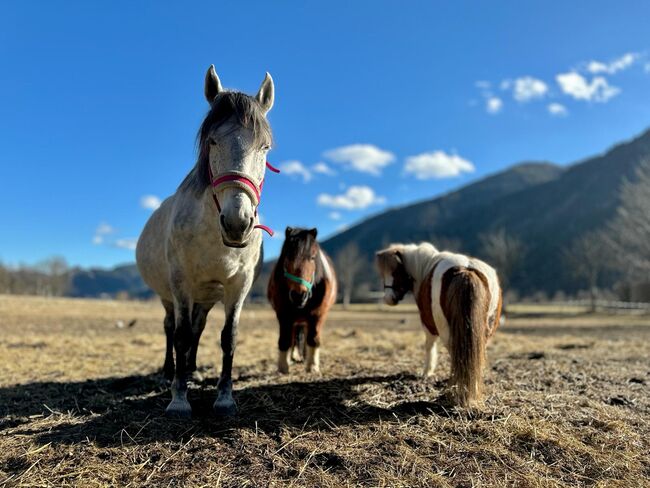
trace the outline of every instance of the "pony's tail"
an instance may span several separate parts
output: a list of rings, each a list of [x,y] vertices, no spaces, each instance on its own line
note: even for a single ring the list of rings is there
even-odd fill
[[[450,382],[452,393],[456,403],[462,407],[471,407],[481,402],[483,385],[482,374],[485,361],[485,354],[489,301],[486,283],[476,271],[461,267],[450,268],[443,278],[447,280],[445,303],[442,304],[446,311],[450,332],[450,341],[449,348],[451,359],[451,375]]]

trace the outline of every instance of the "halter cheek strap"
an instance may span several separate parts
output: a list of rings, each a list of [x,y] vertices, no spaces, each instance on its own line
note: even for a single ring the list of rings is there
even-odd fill
[[[232,171],[220,174],[217,178],[214,178],[210,165],[208,165],[209,174],[212,188],[213,188],[212,196],[219,214],[222,211],[216,194],[217,188],[223,189],[228,187],[232,187],[240,189],[246,192],[254,203],[255,209],[255,216],[257,216],[257,209],[261,202],[261,194],[264,182],[263,178],[259,186],[253,181],[244,172]],[[256,224],[253,228],[258,228],[267,232],[270,236],[274,235],[274,231],[267,226],[260,224]],[[279,174],[280,170],[274,167],[267,161],[266,166],[269,170]]]

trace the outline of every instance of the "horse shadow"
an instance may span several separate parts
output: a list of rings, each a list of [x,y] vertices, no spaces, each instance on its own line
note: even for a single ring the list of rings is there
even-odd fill
[[[189,436],[217,438],[228,441],[237,429],[249,429],[279,440],[286,429],[299,429],[303,432],[330,430],[344,425],[373,423],[381,419],[405,419],[420,415],[455,416],[460,415],[439,392],[444,386],[443,382],[428,382],[424,387],[421,378],[405,374],[358,376],[307,381],[298,381],[245,387],[233,392],[240,411],[236,417],[216,418],[212,411],[212,404],[216,395],[216,380],[206,381],[188,392],[193,409],[193,418],[189,422],[166,419],[162,414],[171,396],[157,373],[72,382],[39,382],[0,388],[0,432],[18,427],[22,435],[30,435],[40,444],[68,445],[91,440],[103,447],[131,444],[146,444],[168,440],[178,441]],[[391,407],[382,407],[365,402],[361,397],[363,389],[391,387],[396,384],[406,400]],[[433,399],[429,401],[408,401],[412,388],[428,388]],[[42,426],[33,420],[41,417],[55,420]]]

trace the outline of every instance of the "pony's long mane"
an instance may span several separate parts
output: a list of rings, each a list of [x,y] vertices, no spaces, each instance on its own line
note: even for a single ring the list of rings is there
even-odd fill
[[[417,283],[421,282],[433,268],[437,262],[436,257],[440,253],[432,244],[425,242],[418,244],[393,244],[387,249],[395,249],[400,251],[402,255],[406,271]]]
[[[255,98],[243,93],[234,91],[226,91],[219,94],[211,104],[211,107],[199,129],[196,140],[198,155],[197,162],[179,186],[179,190],[188,191],[200,196],[210,184],[209,169],[209,136],[233,116],[239,125],[251,129],[253,133],[254,143],[258,147],[272,142],[272,133],[268,122],[259,103]]]

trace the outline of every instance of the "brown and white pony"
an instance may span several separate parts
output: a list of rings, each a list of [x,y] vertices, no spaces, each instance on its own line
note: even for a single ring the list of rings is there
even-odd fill
[[[284,242],[279,259],[276,263],[268,284],[267,296],[275,312],[280,326],[278,367],[279,373],[288,373],[291,352],[297,345],[297,337],[306,330],[306,371],[311,372],[320,372],[319,353],[321,332],[327,315],[337,296],[337,280],[332,262],[316,241],[317,229],[304,229],[287,227]]]
[[[376,262],[384,283],[384,302],[389,305],[397,305],[409,291],[414,293],[425,334],[425,360],[423,373],[425,377],[432,375],[437,363],[437,344],[440,337],[451,356],[451,372],[450,383],[452,395],[460,406],[471,406],[481,402],[486,342],[494,333],[500,321],[502,301],[501,289],[496,271],[483,261],[460,254],[439,251],[429,243],[419,244],[394,244],[376,254]]]

